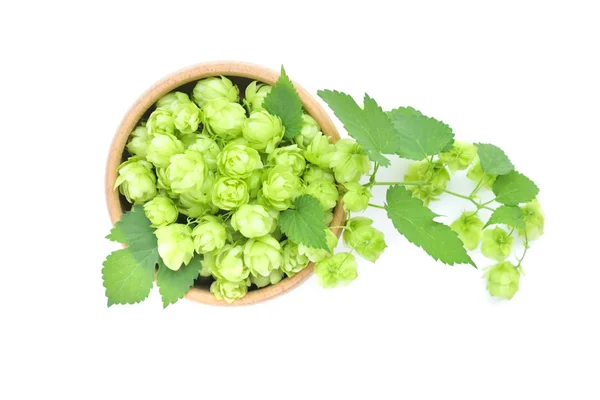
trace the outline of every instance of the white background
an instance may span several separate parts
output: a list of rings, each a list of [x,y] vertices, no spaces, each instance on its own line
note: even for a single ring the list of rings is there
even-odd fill
[[[202,397],[216,398],[533,399],[600,399],[598,216],[597,207],[600,86],[600,64],[598,60],[599,16],[591,1],[489,2],[359,2],[319,2],[197,1],[188,2],[5,1],[0,6],[0,147],[2,171],[2,250],[0,286],[0,398],[125,399]],[[156,80],[177,69],[198,62],[222,59],[251,61],[276,69],[283,63],[291,77],[313,93],[327,87],[360,96],[366,91],[387,109],[408,104],[450,124],[460,139],[493,143],[503,148],[520,171],[531,177],[541,188],[540,199],[547,217],[546,235],[533,245],[525,261],[520,290],[511,302],[496,302],[488,297],[480,272],[468,266],[449,267],[435,262],[395,232],[383,214],[370,211],[391,246],[376,265],[361,260],[358,279],[350,286],[334,290],[320,290],[314,278],[287,295],[264,304],[241,308],[216,308],[183,301],[163,311],[157,291],[143,305],[107,308],[101,281],[101,262],[116,246],[103,238],[111,227],[104,201],[104,165],[113,132],[131,103]],[[401,179],[405,167],[398,163],[383,174]]]

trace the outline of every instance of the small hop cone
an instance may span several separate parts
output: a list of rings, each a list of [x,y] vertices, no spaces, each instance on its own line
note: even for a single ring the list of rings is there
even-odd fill
[[[219,100],[235,103],[239,101],[239,89],[227,78],[222,76],[220,77],[211,77],[200,80],[196,83],[192,93],[192,97],[195,103],[200,107],[204,107],[209,102]]]
[[[320,261],[315,264],[315,273],[321,285],[325,288],[332,288],[341,285],[346,285],[358,277],[357,268],[357,263],[355,258],[351,253],[345,252],[341,252]]]
[[[517,267],[509,262],[501,262],[488,268],[484,275],[487,279],[487,289],[492,296],[509,300],[515,295],[519,288],[520,273]]]

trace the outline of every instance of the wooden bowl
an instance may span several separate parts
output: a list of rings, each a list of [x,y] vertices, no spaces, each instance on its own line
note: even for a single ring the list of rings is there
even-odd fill
[[[135,128],[141,118],[147,114],[159,98],[172,91],[179,88],[190,89],[194,82],[200,79],[213,76],[227,76],[240,86],[240,94],[243,95],[245,86],[253,80],[273,85],[279,76],[277,72],[261,66],[243,62],[227,61],[220,61],[197,64],[173,73],[159,81],[142,95],[127,112],[117,130],[110,148],[107,163],[105,185],[107,204],[112,224],[116,223],[121,217],[128,204],[118,191],[113,189],[117,174],[117,170],[124,157],[124,149],[131,131]],[[292,277],[284,279],[278,283],[264,288],[250,291],[245,297],[230,304],[222,300],[217,300],[208,288],[192,287],[186,298],[205,304],[218,305],[249,305],[270,299],[283,293],[295,287],[307,279],[313,271],[314,264],[310,262],[307,267]],[[331,137],[334,142],[339,139],[339,134],[327,113],[314,97],[296,83],[295,86],[305,109],[320,125],[323,133]],[[345,214],[340,201],[334,210],[334,215],[331,226],[343,226],[345,218]],[[341,230],[335,227],[332,231],[339,237]]]

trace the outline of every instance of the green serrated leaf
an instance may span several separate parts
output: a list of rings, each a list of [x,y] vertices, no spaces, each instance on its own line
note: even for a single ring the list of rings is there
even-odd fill
[[[155,266],[158,259],[158,252],[153,252],[142,262],[139,261],[137,256],[133,254],[130,248],[126,248],[111,253],[106,259],[103,264],[102,275],[108,301],[108,306],[115,304],[133,304],[142,301],[147,298],[153,286]]]
[[[170,270],[160,258],[159,261],[159,268],[157,276],[157,283],[162,300],[164,309],[171,304],[175,303],[182,298],[188,293],[199,273],[202,268],[202,255],[195,255],[188,265],[184,265],[177,271]]]
[[[154,228],[151,227],[151,223],[146,216],[142,205],[136,205],[130,210],[122,215],[120,220],[116,222],[110,233],[106,238],[113,241],[129,245],[142,242],[149,240],[153,237]]]
[[[110,232],[105,238],[117,243],[126,244],[127,239],[126,239],[124,234],[122,230],[120,229],[119,225],[120,221],[117,221],[117,222],[113,227]]]
[[[271,114],[280,117],[285,128],[285,137],[292,138],[299,134],[302,126],[302,102],[292,82],[287,75],[282,65],[279,78],[268,95],[264,98],[263,108]]]
[[[402,116],[423,116],[423,114],[418,110],[410,106],[406,106],[408,107],[399,107],[388,112],[387,113],[389,117],[393,120]]]
[[[297,243],[313,248],[323,249],[329,251],[325,233],[326,226],[324,222],[324,211],[319,201],[315,198],[309,195],[302,195],[295,200],[295,209],[290,209],[281,213],[280,218],[280,227],[282,232],[291,240]]]
[[[507,205],[516,205],[528,202],[534,199],[539,192],[539,190],[535,183],[525,176],[517,171],[514,171],[506,175],[502,175],[497,178],[494,183],[492,189],[496,197],[497,202]]]
[[[391,186],[387,192],[385,209],[395,228],[412,243],[422,248],[433,258],[449,265],[460,264],[468,264],[475,265],[463,246],[462,242],[454,231],[447,226],[434,220],[438,215],[423,205],[422,201],[413,197],[411,192],[400,186]]]
[[[113,304],[129,304],[139,302],[146,298],[152,286],[155,267],[159,259],[157,240],[150,222],[145,215],[141,205],[136,205],[128,212],[124,214],[107,237],[112,240],[128,245],[127,249],[119,250],[111,254],[104,263],[103,274],[104,285],[109,306]],[[148,285],[148,274],[152,276]]]
[[[336,116],[343,124],[349,135],[353,137],[362,147],[371,160],[385,167],[390,165],[389,160],[382,154],[395,154],[399,145],[398,136],[390,119],[387,113],[382,110],[372,98],[365,94],[364,101],[364,108],[360,107],[351,96],[341,92],[328,90],[321,90],[317,93],[328,105],[333,111]]]
[[[514,166],[506,155],[503,150],[496,146],[491,144],[475,143],[478,151],[478,154],[481,166],[483,172],[490,175],[504,175],[514,171]]]
[[[484,228],[490,225],[497,224],[502,224],[510,226],[519,229],[524,227],[524,214],[522,209],[518,207],[514,206],[510,206],[502,205],[495,210],[488,221],[485,225]]]
[[[422,160],[428,156],[438,154],[453,144],[454,140],[454,135],[451,128],[444,123],[435,119],[423,115],[419,115],[406,109],[396,109],[391,111],[391,118],[399,136],[398,156],[413,160]]]

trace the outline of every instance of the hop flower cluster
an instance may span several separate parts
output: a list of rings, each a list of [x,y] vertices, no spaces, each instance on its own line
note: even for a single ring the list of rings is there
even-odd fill
[[[343,139],[334,144],[310,115],[303,114],[301,132],[293,138],[285,138],[285,125],[279,117],[271,114],[262,107],[271,86],[253,81],[241,95],[238,87],[227,77],[212,77],[198,81],[189,95],[179,91],[168,94],[159,100],[150,115],[133,130],[126,147],[130,156],[120,165],[115,186],[131,204],[143,204],[145,213],[155,230],[159,254],[167,268],[175,271],[188,264],[196,253],[203,255],[201,276],[212,277],[211,291],[217,298],[231,302],[244,296],[253,287],[261,288],[297,274],[311,261],[318,262],[317,274],[327,288],[356,278],[356,262],[353,256],[343,253],[334,256],[323,249],[314,249],[287,239],[279,229],[279,214],[294,206],[295,199],[306,193],[318,200],[325,212],[325,223],[330,224],[333,209],[342,195],[345,209],[349,211],[362,211],[368,206],[371,192],[357,182],[370,171],[370,161],[360,146],[352,139]],[[344,238],[361,254],[373,262],[381,253],[385,245],[383,237],[367,223]],[[337,244],[337,237],[327,228],[327,241],[331,251]]]
[[[412,196],[420,199],[426,205],[439,199],[440,195],[445,192],[451,195],[457,194],[446,189],[451,178],[458,171],[466,170],[466,177],[476,185],[470,197],[458,193],[458,196],[478,205],[475,211],[464,211],[450,226],[462,242],[466,250],[473,251],[479,249],[484,256],[499,263],[486,269],[484,276],[487,282],[487,289],[491,295],[503,299],[511,299],[518,290],[520,273],[522,273],[521,258],[517,257],[518,264],[514,265],[507,260],[514,254],[516,235],[520,236],[526,250],[529,246],[529,243],[542,235],[544,230],[544,215],[537,199],[521,205],[517,211],[517,206],[511,206],[513,215],[520,215],[522,226],[514,227],[501,222],[499,226],[486,228],[478,212],[483,209],[494,212],[494,208],[484,206],[493,203],[494,199],[485,203],[476,201],[480,189],[492,190],[498,175],[487,174],[483,171],[476,146],[469,143],[455,141],[450,149],[432,157],[410,164],[404,177],[406,188],[412,192]],[[360,185],[354,186],[347,184],[349,190],[345,195],[361,205],[363,201],[358,194],[366,189]],[[346,230],[344,237],[350,233]],[[374,252],[375,247],[369,249]],[[354,223],[361,224],[360,220]]]

